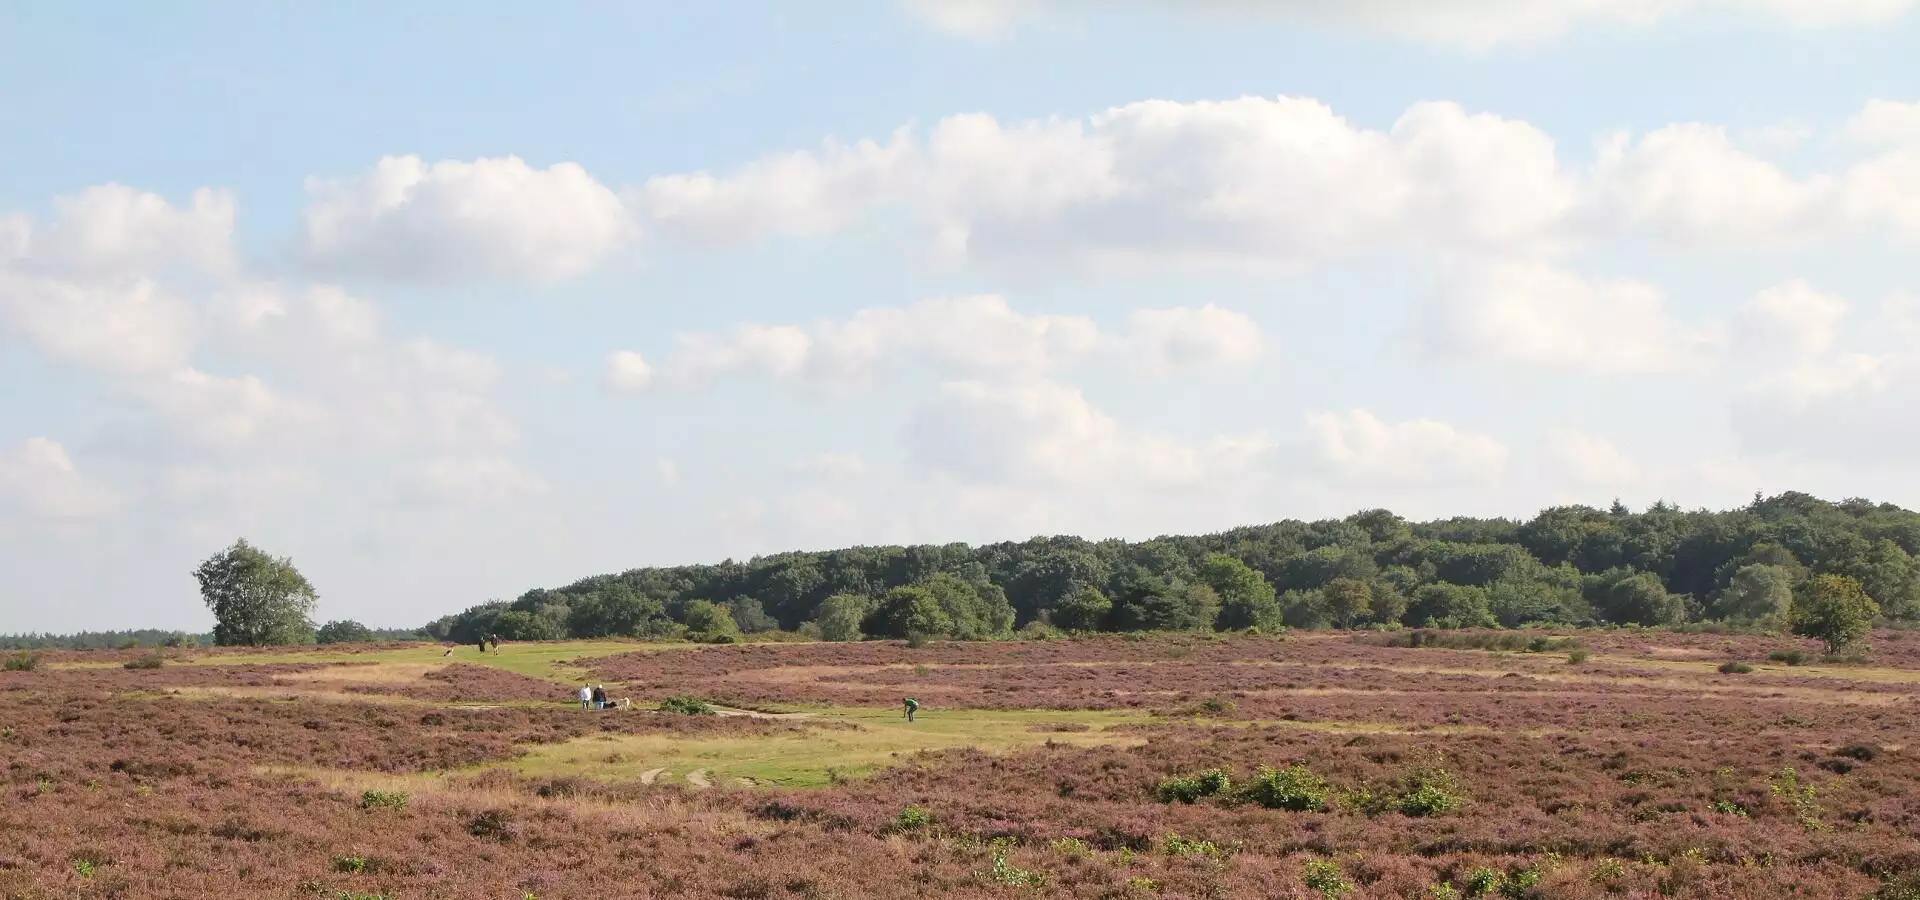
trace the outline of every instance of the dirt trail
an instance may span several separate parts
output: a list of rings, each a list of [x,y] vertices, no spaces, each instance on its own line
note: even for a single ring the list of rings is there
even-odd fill
[[[705,789],[710,788],[712,784],[708,777],[706,769],[696,769],[686,776],[688,782],[696,789]]]
[[[725,717],[747,717],[771,720],[800,720],[813,718],[815,714],[806,712],[778,713],[771,713],[727,707],[710,704],[717,715]]]
[[[656,768],[640,773],[640,779],[643,784],[652,785],[662,774],[666,772],[666,768]]]

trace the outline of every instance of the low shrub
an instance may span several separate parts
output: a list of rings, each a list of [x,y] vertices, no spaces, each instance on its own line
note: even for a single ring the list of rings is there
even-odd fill
[[[1750,664],[1739,661],[1729,661],[1718,666],[1718,671],[1722,674],[1749,674],[1753,672],[1753,668]]]
[[[1305,865],[1301,879],[1307,887],[1320,893],[1323,898],[1336,898],[1343,897],[1355,891],[1356,887],[1345,875],[1339,864],[1332,860],[1319,859],[1310,861]]]
[[[32,671],[38,669],[41,663],[41,658],[40,654],[24,651],[8,655],[5,659],[3,665],[5,671]]]
[[[699,698],[689,695],[677,695],[660,702],[659,711],[691,715],[712,715],[716,714],[711,704]]]
[[[130,670],[143,669],[158,669],[164,666],[165,660],[158,652],[146,654],[124,663],[123,667]]]
[[[1769,654],[1768,660],[1782,663],[1789,666],[1801,666],[1807,661],[1807,654],[1799,649],[1791,651],[1776,651]]]
[[[1851,745],[1835,750],[1833,755],[1865,762],[1874,760],[1878,755],[1879,751],[1876,747],[1868,745]]]
[[[408,794],[400,791],[388,791],[368,790],[363,793],[360,806],[367,809],[384,808],[400,810],[406,808],[408,801]]]
[[[933,816],[928,810],[916,805],[910,805],[901,811],[896,817],[894,824],[897,830],[909,831],[927,828],[933,824]]]
[[[1191,804],[1205,797],[1229,794],[1232,788],[1232,780],[1228,773],[1219,769],[1211,769],[1191,775],[1171,777],[1162,781],[1156,789],[1156,796],[1163,802],[1178,802]]]
[[[1569,664],[1577,665],[1586,662],[1590,657],[1590,652],[1584,649],[1577,649],[1570,652],[1567,659]]]
[[[1399,795],[1397,806],[1404,815],[1415,817],[1425,817],[1446,813],[1458,808],[1462,803],[1461,792],[1456,778],[1446,769],[1435,767],[1421,767],[1408,774],[1404,790]]]
[[[1267,808],[1301,812],[1326,810],[1333,793],[1331,785],[1324,779],[1303,765],[1297,764],[1279,770],[1262,766],[1254,779],[1240,789],[1239,797]]]

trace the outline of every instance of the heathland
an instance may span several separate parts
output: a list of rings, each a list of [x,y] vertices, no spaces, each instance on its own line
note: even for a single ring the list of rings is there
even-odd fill
[[[1085,635],[985,642],[905,641],[749,643],[506,642],[496,651],[413,644],[289,648],[49,651],[0,671],[0,897],[622,898],[633,897],[1549,897],[1908,898],[1920,896],[1919,632],[1878,630],[1837,661],[1816,642],[1783,634],[1610,630]],[[584,711],[574,696],[583,683],[604,684],[632,708]],[[901,707],[909,695],[922,705],[910,724]]]

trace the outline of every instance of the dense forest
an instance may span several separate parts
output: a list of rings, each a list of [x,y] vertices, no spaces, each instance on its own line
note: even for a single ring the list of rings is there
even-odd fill
[[[977,546],[954,544],[785,553],[740,562],[629,570],[477,606],[422,628],[434,638],[467,642],[489,633],[509,640],[680,635],[723,642],[742,632],[786,630],[839,641],[865,637],[994,638],[1022,629],[1157,630],[1390,627],[1516,627],[1530,625],[1672,625],[1710,620],[1749,624],[1779,621],[1812,575],[1857,578],[1888,623],[1920,619],[1920,514],[1887,504],[1786,493],[1732,511],[1687,511],[1662,503],[1637,514],[1616,502],[1610,510],[1575,506],[1548,508],[1528,521],[1462,518],[1415,523],[1384,510],[1367,510],[1339,520],[1277,522],[1201,536],[1167,536],[1139,542],[1052,537]]]

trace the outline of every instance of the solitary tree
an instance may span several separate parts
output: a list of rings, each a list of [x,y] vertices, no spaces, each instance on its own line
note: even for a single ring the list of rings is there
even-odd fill
[[[320,627],[316,635],[316,642],[320,644],[359,643],[367,643],[375,640],[375,636],[369,628],[354,620],[337,620],[328,622]]]
[[[1874,619],[1879,613],[1879,607],[1865,592],[1858,580],[1847,576],[1824,574],[1810,578],[1792,600],[1792,625],[1795,633],[1825,641],[1829,654],[1839,653],[1869,633]]]
[[[822,639],[828,641],[858,641],[862,639],[861,622],[872,611],[873,603],[868,597],[854,594],[837,594],[826,599],[818,609],[815,620],[819,627]]]
[[[202,597],[217,619],[213,637],[217,645],[263,645],[300,643],[313,639],[315,629],[310,617],[318,598],[312,585],[294,567],[290,558],[275,558],[242,540],[204,561],[193,573],[200,585]]]

